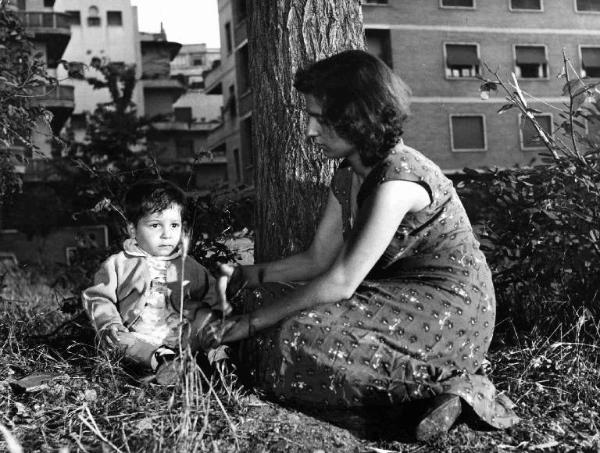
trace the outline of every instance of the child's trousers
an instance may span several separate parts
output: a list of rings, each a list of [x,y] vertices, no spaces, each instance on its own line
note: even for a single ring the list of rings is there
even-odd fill
[[[179,348],[179,341],[173,342],[165,342],[158,339],[158,341],[150,341],[144,336],[137,335],[136,332],[117,332],[119,343],[116,347],[124,352],[124,356],[127,360],[152,369],[152,358],[157,349],[162,346],[166,346],[178,352]],[[199,309],[193,320],[186,323],[182,328],[181,343],[182,349],[186,349],[188,344],[193,354],[200,349],[198,334],[205,325],[215,318],[210,309]]]

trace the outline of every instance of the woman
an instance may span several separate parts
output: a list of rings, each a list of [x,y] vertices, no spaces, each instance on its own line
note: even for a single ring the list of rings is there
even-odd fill
[[[308,117],[307,134],[329,158],[343,159],[332,181],[328,201],[309,250],[275,262],[222,269],[230,276],[229,291],[245,285],[256,290],[243,292],[245,313],[228,322],[223,342],[245,340],[252,357],[245,359],[258,385],[280,399],[296,403],[345,407],[394,405],[413,400],[431,398],[430,408],[417,427],[417,439],[427,439],[448,430],[461,412],[461,400],[489,425],[502,429],[517,421],[508,399],[498,394],[480,369],[492,337],[495,314],[495,301],[491,275],[462,205],[450,181],[434,163],[401,141],[402,127],[408,112],[408,89],[383,62],[364,51],[351,50],[334,55],[297,72],[294,86],[305,95]],[[306,282],[292,284],[267,282]]]

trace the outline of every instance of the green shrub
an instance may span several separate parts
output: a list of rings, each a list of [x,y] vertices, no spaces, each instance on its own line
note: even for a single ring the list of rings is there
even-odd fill
[[[521,91],[516,80],[508,85],[497,76],[494,80],[484,80],[482,91],[496,90],[500,85],[507,94],[508,104],[501,108],[500,112],[517,107],[525,121],[532,121],[548,151],[543,157],[542,164],[533,167],[489,171],[483,175],[467,170],[467,177],[458,185],[493,272],[500,320],[508,318],[521,332],[536,329],[549,334],[561,325],[567,328],[583,321],[600,319],[600,230],[600,166],[597,152],[600,145],[591,137],[578,134],[574,126],[583,124],[581,120],[599,121],[600,92],[586,80],[569,80],[569,74],[575,73],[565,56],[563,76],[566,80],[564,95],[568,95],[570,100],[563,113],[555,135],[545,135],[534,117],[536,111],[527,105],[527,94]]]

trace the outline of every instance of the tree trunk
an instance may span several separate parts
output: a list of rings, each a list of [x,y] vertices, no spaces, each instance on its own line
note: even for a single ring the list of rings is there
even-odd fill
[[[315,147],[308,144],[305,137],[306,117],[303,111],[304,103],[302,96],[293,88],[293,78],[295,71],[309,63],[346,49],[363,48],[364,38],[361,7],[358,0],[253,0],[248,2],[249,16],[248,42],[250,59],[250,73],[253,95],[253,149],[255,153],[255,182],[257,201],[255,224],[256,231],[255,260],[261,262],[278,258],[302,251],[309,245],[315,231],[335,163],[324,158]]]

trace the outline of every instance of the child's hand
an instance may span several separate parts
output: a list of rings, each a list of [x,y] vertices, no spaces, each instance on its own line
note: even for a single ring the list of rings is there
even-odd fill
[[[123,341],[124,334],[128,334],[129,332],[127,328],[123,324],[117,323],[111,324],[102,331],[103,336],[103,340],[109,347],[116,348],[120,347],[127,346]]]

